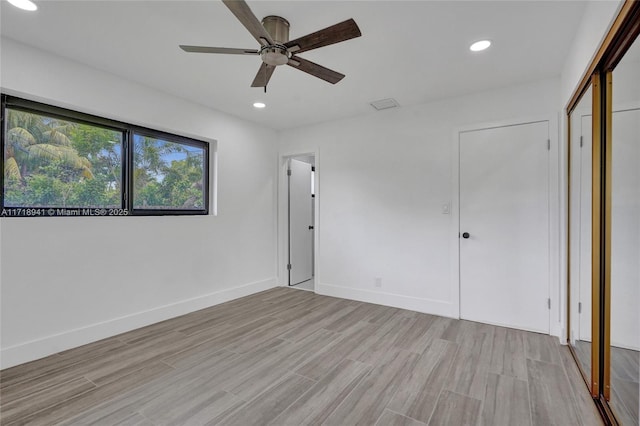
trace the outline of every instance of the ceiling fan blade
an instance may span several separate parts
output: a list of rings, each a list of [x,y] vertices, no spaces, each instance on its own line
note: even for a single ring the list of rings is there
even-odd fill
[[[252,11],[244,0],[222,0],[223,2],[228,8],[244,26],[261,45],[270,44],[275,44],[272,38]]]
[[[185,52],[200,53],[205,53],[228,54],[242,54],[255,55],[259,54],[259,51],[254,49],[227,48],[217,47],[197,46],[185,45],[178,46]]]
[[[345,75],[324,67],[320,65],[296,56],[292,56],[288,61],[288,65],[326,81],[332,84],[336,84],[345,77]]]
[[[294,40],[288,41],[285,45],[292,52],[298,53],[337,43],[361,36],[361,33],[353,18]],[[295,48],[297,45],[299,49]]]
[[[276,67],[263,63],[260,68],[251,86],[252,87],[266,87]]]

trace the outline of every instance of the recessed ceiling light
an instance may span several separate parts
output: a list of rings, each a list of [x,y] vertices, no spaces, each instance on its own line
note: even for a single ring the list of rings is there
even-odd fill
[[[29,11],[33,11],[37,10],[37,5],[31,1],[29,0],[7,0],[13,5],[21,9]]]
[[[487,40],[482,40],[475,42],[470,46],[470,50],[475,52],[482,51],[486,49],[491,46],[491,41]]]
[[[266,107],[266,104],[261,102],[255,102],[254,104],[253,102],[253,107],[259,109],[261,109]]]

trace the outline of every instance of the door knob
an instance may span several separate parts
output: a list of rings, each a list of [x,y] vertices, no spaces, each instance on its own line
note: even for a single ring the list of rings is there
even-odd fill
[[[467,232],[464,232],[462,235],[463,238],[468,239],[470,236],[471,235]]]

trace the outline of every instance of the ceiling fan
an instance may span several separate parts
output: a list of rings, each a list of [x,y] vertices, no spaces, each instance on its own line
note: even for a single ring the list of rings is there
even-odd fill
[[[333,84],[339,82],[345,75],[319,65],[296,55],[300,53],[344,41],[361,36],[361,32],[354,20],[350,19],[294,40],[289,40],[289,22],[284,18],[277,16],[267,16],[260,22],[244,0],[221,0],[235,16],[261,45],[260,49],[249,49],[180,45],[181,49],[187,52],[202,53],[214,53],[248,55],[260,55],[263,62],[253,82],[250,87],[264,87],[266,93],[266,87],[276,67],[285,64]]]

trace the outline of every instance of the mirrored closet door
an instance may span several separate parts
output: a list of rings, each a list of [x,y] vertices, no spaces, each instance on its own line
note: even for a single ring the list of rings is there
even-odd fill
[[[591,307],[592,303],[591,238],[592,222],[591,218],[592,200],[592,90],[590,84],[570,117],[571,134],[570,139],[570,184],[569,189],[570,207],[570,247],[569,251],[570,259],[569,267],[570,287],[570,311],[571,315],[569,340],[582,372],[589,384],[591,379],[592,323]]]
[[[607,424],[635,426],[640,424],[640,126],[640,1],[626,0],[567,107],[569,132],[568,143],[568,324],[567,341],[587,387]]]
[[[610,242],[611,246],[610,299],[610,316],[609,383],[608,402],[615,416],[622,425],[639,425],[640,333],[640,39],[636,39],[612,73],[611,150],[611,219]]]

